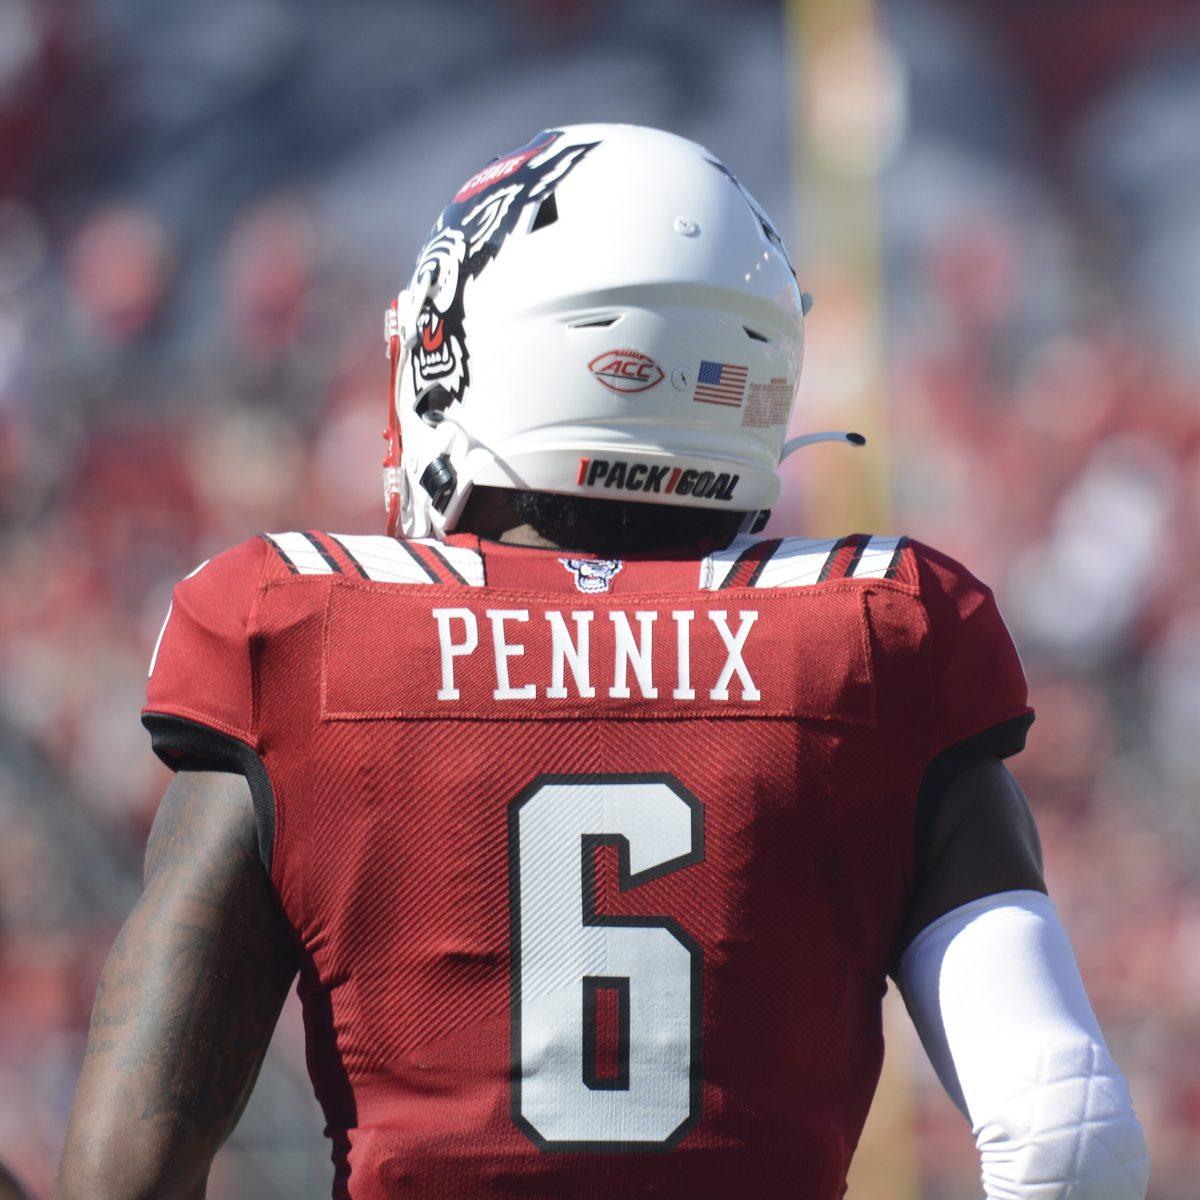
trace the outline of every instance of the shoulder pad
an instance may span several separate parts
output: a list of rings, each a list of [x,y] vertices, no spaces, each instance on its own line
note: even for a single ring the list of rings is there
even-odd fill
[[[265,544],[258,538],[252,538],[202,564],[174,588],[171,603],[151,659],[145,711],[169,714],[195,721],[245,741],[252,741],[252,704],[249,642],[254,609],[266,559]]]

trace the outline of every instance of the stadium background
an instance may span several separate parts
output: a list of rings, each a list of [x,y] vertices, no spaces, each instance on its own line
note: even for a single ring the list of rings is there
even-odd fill
[[[587,119],[665,126],[703,142],[727,161],[779,222],[815,304],[796,428],[860,427],[873,439],[865,453],[820,446],[793,460],[776,527],[820,533],[867,521],[938,544],[994,584],[1024,655],[1040,717],[1015,770],[1033,800],[1046,843],[1047,873],[1117,1060],[1129,1075],[1152,1148],[1154,1200],[1200,1197],[1200,757],[1200,125],[1200,11],[1185,0],[896,0],[870,8],[866,0],[418,3],[406,0],[0,0],[0,1155],[45,1197],[59,1152],[98,969],[136,889],[141,847],[165,777],[137,720],[147,660],[173,582],[210,553],[263,528],[379,529],[384,364],[380,317],[441,203],[470,171],[544,126]],[[972,1140],[897,1019],[884,1095],[849,1196],[946,1200],[979,1194]],[[210,1197],[308,1198],[327,1194],[328,1158],[307,1088],[297,1014],[289,1008],[249,1113],[215,1169]]]

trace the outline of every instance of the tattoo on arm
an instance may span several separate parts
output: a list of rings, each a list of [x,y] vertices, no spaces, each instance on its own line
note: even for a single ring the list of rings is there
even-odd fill
[[[247,785],[238,776],[180,774],[167,790],[152,829],[146,856],[145,890],[111,950],[97,991],[84,1067],[60,1175],[59,1197],[88,1194],[88,1185],[72,1190],[73,1174],[90,1179],[98,1164],[110,1161],[158,1195],[203,1195],[203,1181],[218,1147],[235,1125],[247,1101],[297,965],[296,947],[257,855],[254,821]],[[146,1194],[131,1181],[129,1195]]]

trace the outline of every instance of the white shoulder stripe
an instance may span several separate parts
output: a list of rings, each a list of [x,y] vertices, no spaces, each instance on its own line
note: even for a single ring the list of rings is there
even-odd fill
[[[873,537],[869,539],[851,573],[851,577],[858,579],[884,578],[892,562],[900,542],[898,537]]]
[[[810,586],[822,582],[834,557],[845,543],[847,539],[820,539],[784,538],[765,560],[760,562],[753,572],[745,573],[745,582],[737,585],[759,588],[781,588]],[[699,587],[703,590],[717,590],[724,586],[741,561],[750,561],[754,556],[753,547],[758,543],[771,540],[740,535],[728,546],[706,557],[700,564]],[[849,570],[849,577],[856,579],[882,579],[887,577],[905,543],[904,538],[871,536]]]
[[[331,535],[358,565],[366,577],[377,582],[417,584],[428,584],[435,581],[431,571],[416,555],[401,542],[387,535]]]
[[[484,582],[484,567],[481,555],[469,548],[450,546],[431,539],[419,539],[420,543],[433,551],[433,562],[429,564],[406,543],[386,535],[347,535],[321,534],[323,538],[339,545],[363,576],[377,582],[417,584],[457,583],[480,588]],[[332,574],[341,570],[305,532],[290,532],[265,534],[294,572],[306,575]]]
[[[833,539],[785,538],[758,568],[749,587],[764,588],[806,586],[819,582],[822,570],[838,543]],[[747,551],[758,543],[772,540],[739,535],[730,545],[706,557],[701,563],[699,585],[702,590],[719,590]]]
[[[761,588],[809,586],[820,581],[821,571],[837,545],[835,538],[821,540],[794,538],[786,538],[760,572],[756,586]]]
[[[484,583],[484,566],[481,554],[467,547],[456,546],[441,542],[433,538],[413,539],[430,548],[436,556],[445,561],[458,576],[458,580],[444,580],[448,582],[461,582],[472,587],[482,587]]]
[[[300,574],[333,574],[334,568],[303,532],[285,532],[283,533],[270,533],[266,535],[293,569]]]

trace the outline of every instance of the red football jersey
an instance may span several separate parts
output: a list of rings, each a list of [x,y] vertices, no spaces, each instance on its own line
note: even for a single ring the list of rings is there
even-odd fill
[[[144,719],[168,764],[244,771],[254,792],[263,859],[304,952],[300,979],[310,1070],[335,1153],[335,1195],[359,1200],[629,1197],[839,1197],[883,1057],[880,1009],[932,804],[949,778],[973,759],[1019,750],[1031,718],[1021,666],[989,591],[953,561],[904,539],[740,539],[705,558],[608,560],[452,538],[446,543],[305,532],[258,537],[211,561],[179,585],[154,658]]]

